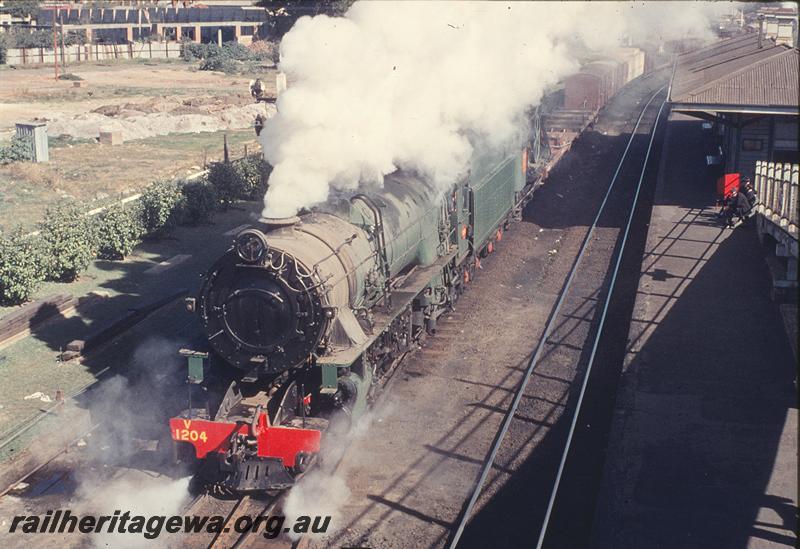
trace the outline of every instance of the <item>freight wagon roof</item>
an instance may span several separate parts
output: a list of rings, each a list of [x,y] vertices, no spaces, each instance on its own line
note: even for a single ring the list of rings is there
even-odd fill
[[[771,40],[763,37],[760,49],[758,34],[747,34],[718,42],[697,50],[678,56],[671,86],[670,101],[675,109],[714,112],[742,112],[788,114],[797,114],[799,100],[798,85],[798,50],[785,45],[777,45]]]
[[[618,62],[609,61],[603,60],[605,61],[595,61],[586,65],[581,68],[581,72],[591,74],[597,76],[605,76],[612,75],[618,66]]]

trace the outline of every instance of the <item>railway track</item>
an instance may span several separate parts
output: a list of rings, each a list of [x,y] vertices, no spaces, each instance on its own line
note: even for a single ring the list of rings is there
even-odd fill
[[[63,447],[54,452],[38,465],[23,474],[0,491],[0,498],[4,497],[16,487],[20,485],[45,468],[76,446],[82,440],[95,431],[100,427],[101,423],[96,423],[89,429],[84,431],[79,435],[71,440]]]
[[[240,532],[236,532],[240,527],[242,518],[247,517],[247,523],[256,520],[265,516],[277,505],[280,496],[275,496],[270,498],[263,504],[249,496],[244,496],[238,500],[226,518],[226,526],[222,533],[217,534],[209,545],[209,549],[217,547],[222,548],[229,548],[240,547],[249,537],[251,530],[247,530]]]
[[[426,350],[411,359],[402,383],[394,387],[387,399],[399,406],[381,425],[373,425],[368,441],[356,442],[354,450],[370,457],[371,465],[354,462],[346,466],[351,498],[341,511],[346,517],[336,533],[310,546],[441,546],[452,541],[451,535],[463,517],[462,503],[473,499],[471,480],[490,468],[489,482],[478,487],[473,508],[486,537],[475,536],[475,520],[471,520],[463,546],[525,546],[539,534],[530,530],[541,521],[560,456],[552,448],[565,438],[561,431],[574,405],[597,322],[617,246],[627,217],[649,138],[659,110],[662,76],[656,75],[632,87],[600,119],[596,128],[580,139],[524,214],[524,222],[512,231],[474,288],[478,292],[466,295],[458,312],[448,316]],[[517,414],[507,414],[538,340],[547,345]],[[489,464],[484,461],[495,432],[510,415],[514,419],[506,444]],[[582,246],[583,266],[571,293],[562,291]],[[566,304],[556,322],[551,315],[559,296]],[[549,320],[550,337],[540,337]],[[502,512],[494,512],[498,502],[506,506]],[[513,520],[504,516],[515,505]]]
[[[537,541],[537,549],[543,546],[573,439],[577,422],[601,339],[610,303],[614,295],[614,289],[648,165],[654,140],[665,104],[665,99],[659,98],[667,91],[665,86],[652,94],[641,111],[601,203],[585,236],[555,304],[550,313],[543,332],[528,363],[523,376],[514,393],[514,397],[495,436],[487,456],[482,465],[480,474],[446,544],[451,549],[458,546],[483,491],[490,471],[496,464],[496,459],[531,378],[540,362],[549,339],[561,320],[562,310],[593,240],[594,234],[600,223],[624,166],[638,160],[630,155],[634,140],[648,113],[656,112],[649,131],[649,142],[638,172],[638,179],[632,199],[629,205],[625,227],[613,258],[610,282],[603,298],[603,305],[592,340],[588,361],[581,374],[580,387],[576,404],[572,410],[569,429],[550,493],[544,518]]]
[[[96,373],[92,381],[63,396],[54,406],[31,416],[0,437],[0,451],[13,446],[15,442],[26,434],[33,431],[44,420],[62,414],[67,406],[94,390],[108,378],[117,373],[118,369],[113,366],[105,366]],[[57,458],[78,441],[86,436],[108,421],[108,418],[93,424],[89,429],[85,429],[75,434],[64,444],[41,463],[40,463],[21,476],[26,477],[31,475]],[[148,317],[157,313],[175,303],[177,297],[161,304],[147,313],[143,318],[116,335],[104,341],[91,351],[93,356],[103,353],[105,349],[112,347],[116,342]],[[4,495],[14,486],[15,481],[5,486],[0,485],[0,498]],[[190,320],[177,323],[179,331],[190,325]],[[17,482],[24,481],[21,477]]]

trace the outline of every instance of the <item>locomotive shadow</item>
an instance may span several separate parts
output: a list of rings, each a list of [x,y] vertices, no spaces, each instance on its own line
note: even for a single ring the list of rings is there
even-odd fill
[[[89,284],[73,313],[67,316],[50,308],[42,311],[30,324],[31,337],[43,342],[51,351],[62,352],[70,341],[86,338],[108,326],[130,311],[155,302],[181,289],[187,289],[191,294],[196,291],[202,281],[202,274],[228,246],[232,238],[230,231],[243,224],[248,224],[261,208],[260,202],[244,202],[239,206],[217,214],[213,223],[196,226],[181,226],[165,237],[144,239],[136,248],[134,254],[122,261],[96,260],[75,284]],[[58,292],[60,284],[54,284],[53,292]],[[47,315],[48,320],[43,323],[38,322]],[[66,283],[64,288],[69,288],[71,283]]]

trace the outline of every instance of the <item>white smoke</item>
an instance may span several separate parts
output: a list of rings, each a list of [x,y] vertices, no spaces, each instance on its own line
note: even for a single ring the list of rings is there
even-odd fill
[[[179,535],[171,535],[163,529],[163,520],[159,517],[169,517],[182,514],[182,508],[189,499],[189,487],[190,477],[173,480],[163,477],[148,478],[144,477],[135,480],[123,479],[101,482],[95,479],[82,482],[78,494],[80,499],[75,506],[77,512],[83,515],[104,515],[113,516],[115,511],[119,511],[118,523],[126,512],[131,518],[143,516],[146,522],[139,533],[128,532],[126,523],[126,531],[120,532],[118,527],[109,532],[108,526],[91,536],[94,547],[115,547],[129,549],[165,547],[171,539],[175,540]]]
[[[689,36],[708,36],[709,15],[730,8],[730,4],[691,2],[537,2],[533,3],[465,2],[358,2],[342,17],[302,17],[281,41],[281,69],[289,75],[290,88],[279,97],[277,115],[269,119],[260,137],[266,158],[274,167],[265,201],[265,217],[293,216],[299,209],[325,201],[331,187],[350,191],[362,183],[375,182],[398,168],[413,169],[446,187],[465,170],[475,146],[505,147],[527,132],[526,110],[540,101],[545,90],[578,68],[573,45],[598,51],[616,47],[624,37],[668,40]]]
[[[149,337],[136,348],[126,370],[127,377],[117,375],[103,381],[92,391],[89,406],[93,422],[101,425],[86,439],[87,465],[76,472],[77,491],[73,506],[76,513],[111,516],[117,510],[119,515],[144,516],[147,522],[140,533],[121,533],[116,528],[112,534],[105,528],[90,536],[91,544],[97,547],[137,548],[142,547],[164,547],[171,537],[164,530],[159,517],[182,514],[181,508],[189,499],[189,477],[174,479],[164,473],[175,472],[170,465],[170,450],[158,446],[157,439],[166,434],[170,402],[176,398],[174,386],[169,385],[169,377],[180,364],[179,350],[181,342],[158,337]]]
[[[345,426],[335,424],[343,420],[343,416],[334,416],[332,427],[323,439],[323,444],[318,459],[318,465],[302,477],[295,486],[291,488],[283,505],[287,525],[293,525],[300,516],[317,517],[331,517],[324,533],[306,532],[306,536],[322,538],[332,535],[344,526],[343,509],[351,494],[346,482],[348,475],[347,465],[356,466],[358,461],[354,455],[347,456],[348,460],[344,459],[347,451],[358,444],[367,434],[373,422],[380,422],[393,413],[394,405],[390,402],[384,400],[365,412],[354,424]],[[292,531],[287,536],[293,540],[299,539],[299,535]]]

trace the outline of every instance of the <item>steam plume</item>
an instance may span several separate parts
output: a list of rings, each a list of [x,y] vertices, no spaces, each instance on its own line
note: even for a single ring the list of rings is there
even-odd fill
[[[590,2],[482,3],[474,2],[358,2],[341,18],[322,16],[300,18],[281,43],[281,68],[289,75],[290,87],[278,100],[278,114],[268,121],[261,138],[267,160],[274,166],[265,200],[265,217],[292,216],[301,208],[325,201],[331,188],[353,190],[363,183],[380,182],[382,176],[398,168],[413,169],[446,187],[464,171],[476,145],[500,148],[519,143],[527,128],[525,110],[539,102],[545,90],[578,68],[573,46],[602,50],[616,46],[623,37],[669,39],[707,34],[709,15],[731,6],[727,4],[684,2]]]
[[[394,403],[385,399],[369,410],[350,427],[335,424],[345,419],[341,416],[334,416],[333,425],[336,436],[328,436],[324,438],[319,458],[318,466],[301,478],[288,494],[283,508],[288,524],[294,524],[299,516],[332,517],[325,532],[315,537],[324,538],[333,534],[342,528],[344,523],[343,509],[351,493],[346,482],[348,475],[347,465],[357,465],[357,456],[350,456],[348,460],[342,461],[348,449],[357,444],[368,432],[373,422],[380,422],[394,412]],[[299,539],[299,535],[292,532],[287,535],[292,540]]]

